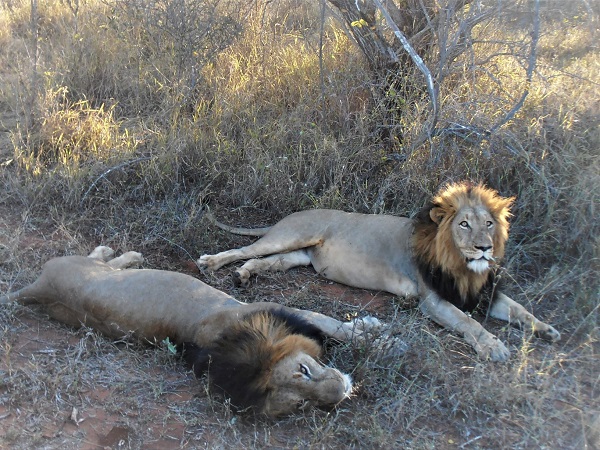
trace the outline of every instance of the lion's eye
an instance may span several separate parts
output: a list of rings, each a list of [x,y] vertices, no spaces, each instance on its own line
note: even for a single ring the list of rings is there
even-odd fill
[[[494,225],[492,221],[487,221],[486,224],[488,228],[492,228],[493,226]]]
[[[303,364],[300,364],[300,372],[306,377],[310,379],[311,378],[311,374],[309,368]]]
[[[459,226],[464,229],[468,229],[469,227],[469,225],[467,221],[463,221],[459,223]]]

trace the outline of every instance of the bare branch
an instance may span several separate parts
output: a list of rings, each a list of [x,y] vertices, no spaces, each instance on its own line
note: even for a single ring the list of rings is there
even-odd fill
[[[375,13],[375,8],[370,1],[360,0],[328,0],[331,4],[335,6],[341,14],[348,27],[350,32],[366,58],[371,68],[375,73],[380,72],[382,68],[388,68],[390,64],[398,63],[397,57],[378,27],[376,22]]]
[[[540,0],[535,0],[533,23],[533,29],[531,34],[532,38],[529,58],[528,59],[528,66],[526,70],[526,86],[524,91],[517,103],[514,105],[504,118],[491,128],[490,133],[492,134],[512,119],[522,107],[529,93],[533,75],[535,69],[537,57],[537,44],[539,39],[540,25]]]
[[[429,95],[431,99],[433,118],[429,128],[428,135],[435,128],[438,118],[438,103],[437,88],[430,71],[418,53],[413,48],[407,39],[395,23],[385,7],[382,4],[379,0],[372,0],[381,13],[407,53],[418,68],[424,75]]]

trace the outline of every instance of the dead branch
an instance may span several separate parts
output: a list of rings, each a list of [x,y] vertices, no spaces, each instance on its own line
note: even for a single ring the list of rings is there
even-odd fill
[[[412,47],[408,40],[400,30],[386,9],[379,0],[373,0],[374,3],[379,10],[405,50],[409,55],[414,63],[423,74],[426,82],[428,92],[431,99],[433,118],[428,131],[434,130],[438,117],[438,103],[437,88],[430,71],[418,53]]]

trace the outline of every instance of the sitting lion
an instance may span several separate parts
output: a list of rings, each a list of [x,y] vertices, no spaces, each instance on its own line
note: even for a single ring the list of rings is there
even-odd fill
[[[45,305],[50,315],[60,321],[73,326],[87,325],[115,339],[130,334],[142,340],[158,343],[167,338],[178,344],[183,344],[184,354],[198,375],[207,369],[210,382],[230,397],[233,405],[240,409],[253,407],[255,411],[273,416],[292,413],[309,406],[333,406],[348,397],[353,389],[350,377],[334,368],[323,366],[319,361],[326,336],[342,341],[364,338],[364,333],[381,325],[377,319],[371,317],[343,323],[324,315],[265,302],[247,304],[237,300],[191,276],[168,271],[146,269],[121,270],[141,263],[143,259],[140,253],[128,252],[117,258],[109,260],[114,252],[109,247],[98,247],[88,257],[70,256],[55,258],[46,263],[38,280],[19,291],[0,297],[0,304],[16,301],[24,304],[37,303]]]
[[[236,283],[246,287],[251,276],[262,271],[286,270],[292,267],[312,264],[316,271],[328,279],[355,287],[385,291],[401,296],[420,296],[420,309],[440,325],[460,333],[482,358],[497,361],[507,361],[510,352],[503,343],[463,311],[471,311],[483,303],[490,316],[513,323],[551,341],[557,341],[561,336],[553,327],[538,320],[523,307],[497,289],[495,263],[502,258],[509,228],[508,219],[514,198],[502,198],[495,190],[464,182],[449,185],[439,191],[430,204],[424,208],[412,219],[387,215],[370,215],[330,210],[310,210],[298,212],[284,218],[274,226],[252,230],[227,226],[212,220],[220,227],[236,234],[263,236],[250,246],[199,257],[197,265],[215,270],[234,261],[250,259],[235,272]],[[251,259],[266,255],[271,255],[261,259]]]

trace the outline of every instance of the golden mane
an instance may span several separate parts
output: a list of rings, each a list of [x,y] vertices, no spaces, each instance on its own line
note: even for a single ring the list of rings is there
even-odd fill
[[[482,206],[488,210],[496,222],[493,238],[494,249],[493,254],[496,261],[500,260],[504,254],[505,244],[508,238],[510,209],[515,197],[505,198],[501,197],[495,190],[487,188],[482,184],[474,185],[468,182],[447,185],[438,192],[430,204],[421,210],[415,218],[415,227],[412,239],[413,251],[422,271],[440,271],[447,276],[451,276],[463,303],[469,298],[478,295],[489,279],[489,273],[485,272],[481,273],[473,272],[467,268],[464,257],[453,244],[452,223],[457,213],[464,207],[477,207]]]

